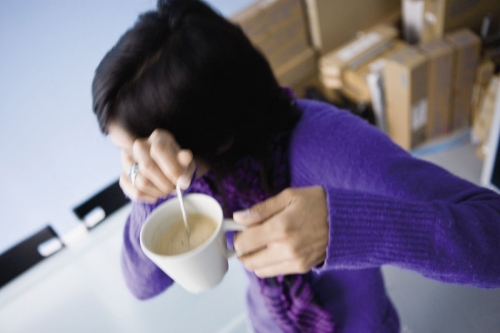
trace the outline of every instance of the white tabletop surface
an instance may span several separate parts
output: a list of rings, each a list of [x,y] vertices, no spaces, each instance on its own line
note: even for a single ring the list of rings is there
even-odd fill
[[[246,278],[241,265],[234,259],[230,260],[229,270],[222,283],[213,290],[197,295],[192,295],[175,285],[166,292],[149,301],[138,301],[129,292],[124,283],[120,268],[120,254],[123,225],[130,206],[127,205],[95,228],[77,243],[57,253],[32,269],[0,290],[0,332],[10,333],[23,332],[51,333],[106,332],[219,332],[245,332],[246,320],[244,309],[244,301]]]

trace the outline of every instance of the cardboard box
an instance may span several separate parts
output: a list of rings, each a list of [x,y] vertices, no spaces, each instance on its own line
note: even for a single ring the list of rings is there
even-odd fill
[[[400,0],[305,0],[312,41],[314,48],[322,55],[335,49],[356,37],[357,32],[366,30],[375,25],[382,23],[387,23],[391,24],[399,19],[401,15],[401,11]]]
[[[275,72],[276,77],[280,85],[294,89],[294,88],[302,83],[307,79],[315,75],[316,75],[316,54],[312,48],[308,48],[298,55],[283,65],[278,68]]]
[[[284,44],[282,48],[277,53],[270,55],[266,55],[267,58],[273,70],[277,70],[281,66],[294,57],[300,54],[304,51],[311,47],[305,44],[300,40],[295,39]]]
[[[474,124],[472,130],[472,141],[478,145],[477,154],[481,159],[484,159],[484,148],[487,143],[490,129],[493,118],[494,111],[497,100],[500,96],[497,96],[499,90],[500,80],[500,76],[493,76],[488,85],[480,109],[477,120]]]
[[[421,45],[421,49],[426,55],[429,61],[428,68],[428,123],[426,129],[426,135],[427,139],[436,137],[446,133],[450,130],[452,99],[452,90],[453,82],[452,82],[454,66],[454,49],[442,39],[437,39]]]
[[[479,62],[480,48],[480,39],[473,32],[468,29],[461,29],[452,33],[446,35],[446,40],[454,49],[456,53],[455,60],[455,67],[453,79],[453,87],[452,114],[451,126],[452,130],[457,130],[465,128],[469,126],[471,122],[471,114],[473,88],[476,74],[476,70]]]
[[[309,47],[308,27],[304,8],[300,0],[260,0],[230,18],[232,21],[239,24],[256,48],[262,52],[270,64],[274,71],[296,56],[300,54]]]
[[[306,22],[302,13],[299,13],[286,21],[282,22],[281,26],[276,31],[269,33],[259,40],[252,41],[257,48],[266,56],[273,68],[277,68],[289,60],[309,47]]]
[[[322,56],[319,61],[320,80],[328,89],[339,89],[342,85],[342,74],[344,70],[348,68],[352,69],[356,69],[366,62],[376,57],[393,45],[397,36],[397,30],[393,27],[385,25],[378,25],[369,30],[361,36],[330,52]]]
[[[280,28],[280,23],[287,21],[290,18],[300,13],[304,13],[304,9],[301,0],[258,0],[253,4],[232,16],[229,20],[239,25],[248,37],[253,41],[257,42],[266,35],[274,32]]]
[[[346,68],[343,72],[342,79],[343,77],[343,84],[342,89],[349,89],[356,97],[355,101],[359,102],[370,103],[371,101],[371,96],[370,89],[368,84],[367,77],[371,72],[382,70],[384,58],[408,45],[404,42],[398,40],[386,50],[382,52],[379,56],[365,63],[356,69]]]
[[[428,71],[428,61],[426,57],[418,48],[408,46],[401,50],[392,54],[385,60],[384,73],[384,86],[386,102],[386,110],[388,133],[395,143],[396,143],[406,150],[410,150],[425,140],[425,132],[428,116],[428,100],[427,93]]]
[[[476,74],[476,78],[473,90],[472,103],[472,114],[473,124],[475,124],[479,114],[481,103],[483,100],[489,83],[494,74],[495,68],[495,63],[491,59],[487,58],[483,58],[480,62],[477,69]]]
[[[480,62],[477,69],[476,74],[476,78],[475,83],[481,85],[488,85],[490,81],[494,74],[495,68],[495,64],[491,59],[487,58],[483,58]]]
[[[320,82],[325,90],[338,90],[342,88],[342,83],[343,85],[342,78],[340,77],[333,77],[325,76],[321,70],[319,70],[318,74]]]
[[[410,31],[410,43],[415,37],[415,42],[426,42],[438,38],[442,38],[446,33],[459,28],[469,28],[478,34],[480,33],[482,26],[483,20],[486,15],[491,15],[492,21],[491,31],[498,31],[500,23],[500,2],[497,0],[422,0],[418,1],[414,0],[403,0],[404,4],[413,8],[407,11],[403,10],[403,24],[405,32]],[[415,32],[415,36],[411,34]]]

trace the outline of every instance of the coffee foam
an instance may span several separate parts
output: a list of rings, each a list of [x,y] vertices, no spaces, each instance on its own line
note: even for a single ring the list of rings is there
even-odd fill
[[[189,243],[188,240],[186,230],[182,218],[177,220],[160,235],[155,235],[156,241],[153,242],[153,251],[162,255],[178,255],[192,250],[201,245],[209,239],[217,228],[217,223],[211,218],[202,214],[188,214],[187,218],[190,231]]]

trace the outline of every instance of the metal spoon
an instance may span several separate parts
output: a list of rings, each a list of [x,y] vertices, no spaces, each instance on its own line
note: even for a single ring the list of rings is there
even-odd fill
[[[187,219],[187,217],[184,205],[183,198],[183,192],[179,184],[179,181],[177,181],[176,186],[176,191],[179,202],[180,203],[181,211],[186,232],[187,236],[188,246],[190,245],[189,243],[190,235],[190,231]]]

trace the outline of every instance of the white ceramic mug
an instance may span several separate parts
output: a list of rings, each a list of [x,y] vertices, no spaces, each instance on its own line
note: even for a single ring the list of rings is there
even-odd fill
[[[230,219],[224,219],[222,209],[218,202],[208,195],[195,193],[183,196],[186,214],[196,213],[205,215],[217,222],[217,228],[208,240],[193,250],[177,255],[162,255],[154,252],[155,235],[161,235],[175,222],[182,218],[180,206],[178,198],[173,198],[158,206],[147,219],[142,227],[140,235],[140,242],[143,252],[161,269],[183,288],[192,293],[198,293],[215,287],[223,278],[228,269],[228,259],[235,252],[227,249],[225,231],[240,231],[246,229]]]

